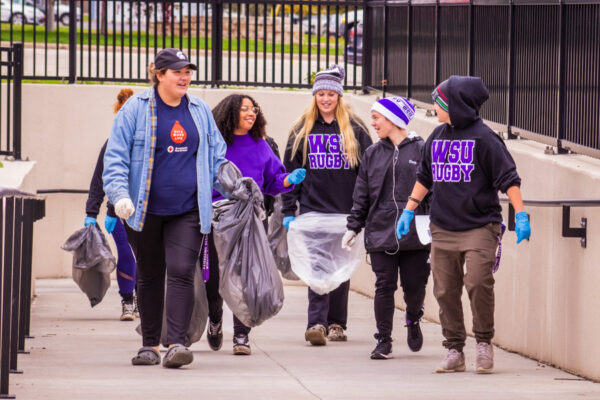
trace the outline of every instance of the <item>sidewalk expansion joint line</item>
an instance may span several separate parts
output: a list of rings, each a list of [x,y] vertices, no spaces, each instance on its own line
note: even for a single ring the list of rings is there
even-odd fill
[[[292,378],[297,381],[300,386],[317,399],[322,400],[322,399],[313,392],[297,377],[289,371],[286,367],[276,360],[267,352],[263,349],[254,341],[252,341],[253,345],[259,349],[262,352],[271,360],[276,364]]]

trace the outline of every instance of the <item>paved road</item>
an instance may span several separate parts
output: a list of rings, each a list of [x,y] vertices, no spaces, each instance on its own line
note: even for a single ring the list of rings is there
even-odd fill
[[[268,54],[265,61],[262,53],[258,53],[256,60],[253,52],[248,53],[248,59],[242,50],[238,61],[237,52],[232,52],[231,58],[224,51],[222,63],[222,79],[228,81],[281,83],[286,84],[307,84],[309,80],[308,68],[310,63],[311,73],[337,61],[331,54],[328,60],[324,55],[318,64],[314,54],[309,63],[307,56],[300,60],[297,54],[292,57]],[[146,73],[146,67],[154,56],[147,57],[143,48],[139,57],[135,47],[130,54],[128,47],[123,53],[118,50],[114,54],[109,46],[107,53],[102,47],[97,52],[96,48],[89,52],[86,47],[82,53],[77,53],[77,75],[86,77],[86,79],[100,78],[135,79],[145,79]],[[68,77],[69,73],[68,67],[69,63],[67,48],[50,48],[46,50],[38,44],[38,49],[25,48],[24,61],[24,76],[53,76]],[[208,80],[212,79],[210,71],[212,59],[202,52],[191,54],[190,59],[198,64],[199,69],[195,76],[201,80]],[[362,82],[362,67],[348,64],[347,77],[347,84],[360,86]],[[338,57],[337,62],[343,65],[343,57]]]
[[[115,281],[103,302],[91,310],[84,296],[71,280],[37,280],[36,285],[37,298],[33,307],[32,333],[36,338],[27,341],[26,346],[31,353],[19,356],[19,368],[25,371],[23,375],[11,375],[10,392],[22,400],[87,399],[174,399],[270,399],[464,399],[600,399],[600,385],[576,377],[526,358],[496,348],[496,373],[491,375],[474,375],[474,340],[470,338],[466,350],[468,372],[456,374],[436,374],[431,372],[445,354],[440,344],[441,330],[438,324],[424,323],[425,346],[420,353],[411,353],[405,343],[404,313],[398,310],[395,316],[394,359],[385,361],[368,359],[374,345],[372,299],[354,293],[350,294],[349,339],[348,343],[330,343],[324,347],[311,347],[303,341],[306,317],[306,287],[286,286],[286,303],[279,315],[251,332],[252,355],[248,357],[231,355],[232,324],[231,314],[226,312],[225,341],[220,352],[211,352],[204,338],[192,346],[196,360],[187,368],[171,371],[158,366],[133,368],[129,361],[139,346],[140,339],[133,329],[137,323],[117,321],[120,307]]]

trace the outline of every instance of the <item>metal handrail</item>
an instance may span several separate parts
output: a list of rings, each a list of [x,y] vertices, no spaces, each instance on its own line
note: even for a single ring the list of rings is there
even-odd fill
[[[587,245],[587,218],[581,218],[580,227],[578,228],[570,226],[570,211],[571,207],[596,207],[600,206],[600,199],[558,199],[554,200],[538,199],[523,199],[523,204],[527,206],[540,207],[562,207],[562,237],[576,237],[580,238],[580,244],[585,249]],[[509,204],[508,230],[514,231],[515,227],[515,211],[508,197],[500,197],[500,202]]]

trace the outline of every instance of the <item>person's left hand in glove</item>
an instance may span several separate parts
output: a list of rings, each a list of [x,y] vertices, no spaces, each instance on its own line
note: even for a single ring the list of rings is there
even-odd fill
[[[288,175],[284,181],[284,186],[287,187],[291,186],[293,184],[298,184],[302,182],[305,178],[306,174],[306,169],[302,168],[298,168],[293,171]]]
[[[357,234],[353,231],[352,230],[348,230],[344,235],[342,239],[341,245],[342,249],[346,250],[351,251],[351,247],[354,245]]]
[[[515,216],[516,222],[515,227],[515,231],[517,235],[517,244],[519,244],[522,240],[530,238],[531,233],[531,229],[528,216],[525,211],[519,211]]]
[[[104,225],[106,230],[108,234],[111,234],[114,230],[117,220],[117,219],[118,218],[107,215],[106,216],[104,221]]]

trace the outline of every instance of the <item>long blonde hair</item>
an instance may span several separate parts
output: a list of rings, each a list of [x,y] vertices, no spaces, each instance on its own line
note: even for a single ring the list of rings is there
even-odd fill
[[[353,168],[357,167],[360,162],[360,146],[354,132],[351,121],[356,123],[368,131],[362,122],[352,111],[340,96],[337,103],[335,111],[335,117],[341,133],[343,150],[349,165]],[[313,100],[310,105],[299,119],[295,122],[290,134],[290,138],[295,137],[293,144],[291,155],[291,159],[293,159],[301,144],[303,144],[302,154],[303,158],[302,165],[305,166],[308,149],[308,137],[316,122],[320,115],[316,100],[316,96],[313,96]]]

